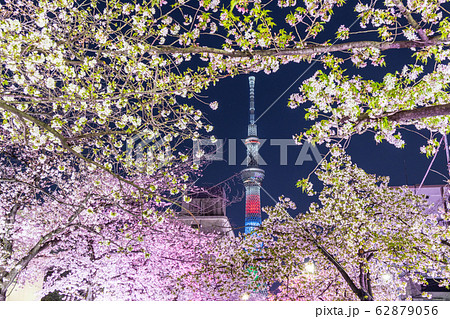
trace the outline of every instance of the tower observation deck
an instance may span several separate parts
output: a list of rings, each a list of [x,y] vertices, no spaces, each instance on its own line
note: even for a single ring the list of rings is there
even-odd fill
[[[264,178],[264,170],[259,167],[259,149],[260,143],[257,134],[257,126],[255,122],[254,90],[255,84],[255,76],[249,76],[250,100],[249,115],[250,119],[248,127],[248,136],[245,141],[247,152],[247,167],[241,171],[241,177],[245,187],[246,195],[245,218],[245,233],[247,234],[252,232],[256,228],[261,225],[261,214],[260,193],[261,183]]]

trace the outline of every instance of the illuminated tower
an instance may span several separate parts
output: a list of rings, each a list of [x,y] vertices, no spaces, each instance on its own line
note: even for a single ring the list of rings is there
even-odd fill
[[[248,127],[248,136],[245,141],[247,152],[247,167],[241,171],[241,176],[245,187],[246,193],[245,222],[245,233],[247,234],[253,231],[257,227],[261,225],[260,185],[264,177],[264,170],[258,167],[259,157],[259,149],[260,143],[257,134],[257,126],[255,122],[254,91],[255,77],[251,76],[249,78],[250,94],[250,106],[249,110],[250,120]]]

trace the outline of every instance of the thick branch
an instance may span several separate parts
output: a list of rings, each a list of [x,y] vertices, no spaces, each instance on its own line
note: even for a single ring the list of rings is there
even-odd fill
[[[201,46],[181,48],[172,46],[166,46],[164,45],[156,46],[151,49],[154,53],[163,54],[189,54],[199,54],[203,53],[208,54],[214,54],[236,58],[247,58],[257,56],[263,57],[272,56],[309,56],[323,53],[345,51],[353,49],[376,48],[382,51],[393,49],[417,48],[450,43],[450,38],[444,38],[443,40],[441,36],[437,36],[425,41],[400,41],[390,42],[368,41],[361,41],[328,45],[310,45],[303,48],[286,48],[268,49],[249,51],[229,51],[221,49]],[[116,52],[109,52],[109,54],[113,54]]]
[[[11,271],[10,271],[2,278],[0,278],[2,282],[0,286],[0,293],[5,294],[10,285],[11,285],[22,270],[27,267],[30,261],[51,244],[55,236],[63,232],[67,228],[59,228],[43,236],[27,254],[27,255],[22,258]]]
[[[450,115],[450,103],[446,104],[440,105],[435,105],[431,106],[418,108],[411,110],[406,110],[397,112],[391,115],[387,116],[387,119],[392,121],[399,122],[404,122],[412,120],[416,120],[429,117],[442,116],[446,115]]]
[[[445,116],[450,115],[450,103],[446,104],[436,105],[418,108],[410,110],[404,110],[391,114],[383,114],[379,116],[374,118],[370,118],[368,114],[364,113],[359,116],[356,125],[366,121],[379,119],[386,117],[388,120],[400,123],[402,123],[413,120],[418,120],[424,118],[440,116]]]

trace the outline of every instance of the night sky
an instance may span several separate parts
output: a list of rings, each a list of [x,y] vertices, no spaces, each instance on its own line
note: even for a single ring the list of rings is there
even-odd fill
[[[294,164],[302,146],[288,146],[288,161],[286,166],[280,165],[280,146],[270,145],[270,139],[290,138],[308,128],[313,122],[304,120],[305,111],[301,108],[293,110],[287,107],[289,95],[296,92],[303,81],[309,78],[321,67],[319,62],[308,70],[311,64],[305,63],[296,64],[292,63],[281,67],[278,72],[268,75],[262,72],[255,74],[243,75],[222,80],[204,94],[209,101],[218,100],[219,108],[214,111],[205,106],[197,105],[215,127],[213,134],[219,139],[224,139],[224,161],[213,161],[204,171],[204,175],[198,182],[199,187],[217,184],[228,179],[229,190],[228,195],[234,202],[227,209],[227,214],[235,231],[243,231],[245,206],[244,187],[238,176],[229,179],[246,166],[239,164],[246,158],[246,150],[240,139],[246,138],[247,134],[249,99],[248,75],[256,76],[255,96],[256,119],[295,81],[300,78],[257,123],[259,139],[267,139],[259,153],[268,164],[262,168],[267,172],[262,186],[270,195],[261,190],[261,207],[274,205],[270,196],[276,199],[281,195],[289,196],[297,205],[297,210],[294,214],[306,211],[312,199],[295,187],[297,180],[305,177],[317,166],[315,161],[306,162],[299,167]],[[432,159],[420,153],[419,147],[426,144],[426,140],[417,134],[401,130],[406,142],[405,149],[398,149],[386,142],[377,145],[371,132],[352,137],[347,152],[352,156],[352,160],[367,172],[390,177],[392,186],[420,184]],[[358,73],[368,79],[381,80],[386,73],[400,71],[405,63],[414,63],[410,50],[393,50],[385,52],[386,67],[376,67],[369,65],[363,69],[355,69],[349,61],[342,66],[349,71],[349,75]],[[332,35],[341,24],[350,25],[356,16],[344,8],[338,8],[329,25]],[[447,176],[445,153],[442,146],[432,168]],[[237,139],[237,165],[228,165],[229,139]],[[446,178],[432,171],[427,176],[425,185],[443,184]],[[319,151],[324,155],[327,151],[325,145],[319,145]],[[318,42],[327,38],[335,38],[327,32]],[[365,34],[353,40],[369,39]],[[360,28],[357,23],[350,31]],[[320,184],[316,183],[315,190],[320,190]],[[428,137],[427,132],[421,132]]]

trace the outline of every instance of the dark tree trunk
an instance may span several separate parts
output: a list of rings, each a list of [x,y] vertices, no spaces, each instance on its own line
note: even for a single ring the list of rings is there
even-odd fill
[[[363,262],[361,262],[359,267],[360,273],[359,277],[360,285],[360,292],[357,296],[363,301],[373,301],[371,282],[370,276],[370,272],[368,270],[367,273],[364,269],[368,261],[372,258],[373,254],[372,252],[365,252],[361,248],[358,252],[358,256],[363,259]]]
[[[373,301],[373,298],[363,287],[359,288],[357,286],[350,276],[349,276],[345,270],[340,264],[325,248],[320,245],[311,233],[307,229],[303,228],[304,231],[308,234],[315,245],[322,253],[336,268],[342,276],[349,286],[351,290],[355,293],[361,301]]]
[[[3,288],[0,288],[0,301],[6,301],[6,297],[7,289]]]
[[[360,289],[358,295],[359,299],[362,301],[374,301],[373,297],[367,293],[367,292],[362,289]]]

